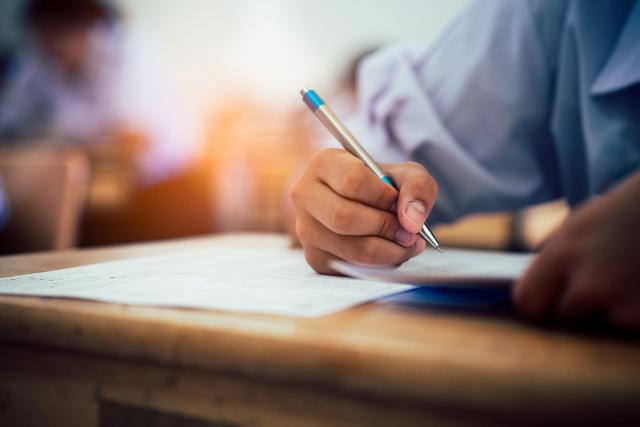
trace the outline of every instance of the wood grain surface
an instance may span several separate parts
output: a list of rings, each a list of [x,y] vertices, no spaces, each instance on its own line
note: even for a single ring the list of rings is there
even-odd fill
[[[323,394],[340,394],[375,401],[377,406],[392,408],[401,405],[444,411],[528,420],[534,424],[549,417],[576,418],[591,422],[616,420],[626,422],[640,417],[640,340],[611,333],[583,333],[533,327],[505,313],[446,311],[382,302],[370,303],[327,317],[307,319],[198,310],[138,307],[77,300],[0,296],[0,335],[5,350],[0,350],[1,363],[20,371],[36,365],[39,352],[25,351],[31,346],[53,352],[89,355],[89,360],[161,367],[203,373],[201,378],[248,381],[270,384],[274,390],[293,389]],[[216,237],[108,248],[0,257],[0,277],[110,260],[147,255],[218,243]]]

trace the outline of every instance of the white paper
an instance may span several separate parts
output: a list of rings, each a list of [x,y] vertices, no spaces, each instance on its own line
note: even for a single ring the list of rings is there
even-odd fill
[[[239,235],[213,239],[210,245],[160,255],[109,262],[0,279],[0,294],[78,298],[135,305],[186,307],[306,317],[316,317],[330,314],[352,306],[413,288],[405,285],[318,275],[306,263],[302,251],[289,249],[285,237],[269,235]]]
[[[453,287],[481,287],[507,287],[520,276],[534,256],[530,254],[518,254],[501,252],[445,249],[442,254],[432,251],[427,251],[396,269],[358,266],[342,262],[335,262],[331,265],[338,271],[349,276],[372,280],[382,280],[417,285],[433,285]]]

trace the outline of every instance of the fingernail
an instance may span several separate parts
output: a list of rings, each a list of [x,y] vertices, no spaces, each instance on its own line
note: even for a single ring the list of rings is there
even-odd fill
[[[395,233],[395,241],[404,246],[410,246],[413,242],[414,237],[415,235],[406,231],[407,230],[401,229]]]
[[[406,214],[412,223],[413,222],[417,227],[421,227],[426,219],[426,210],[425,206],[422,202],[418,201],[409,202],[405,211]]]

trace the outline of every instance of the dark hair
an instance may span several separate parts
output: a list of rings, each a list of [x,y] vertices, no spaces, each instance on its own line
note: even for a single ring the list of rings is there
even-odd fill
[[[119,14],[113,5],[101,0],[29,0],[26,5],[23,11],[23,19],[26,26],[31,29],[50,27],[59,28],[85,26],[89,26],[101,22],[109,25],[118,20]]]

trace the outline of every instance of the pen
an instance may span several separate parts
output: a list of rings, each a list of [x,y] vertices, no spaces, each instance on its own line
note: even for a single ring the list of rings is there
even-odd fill
[[[397,187],[392,180],[379,166],[345,126],[342,122],[318,95],[315,91],[307,88],[303,88],[299,91],[305,103],[314,114],[346,150],[361,160],[377,177],[393,187],[397,190]],[[435,249],[441,254],[440,245],[435,236],[425,223],[418,234]]]

